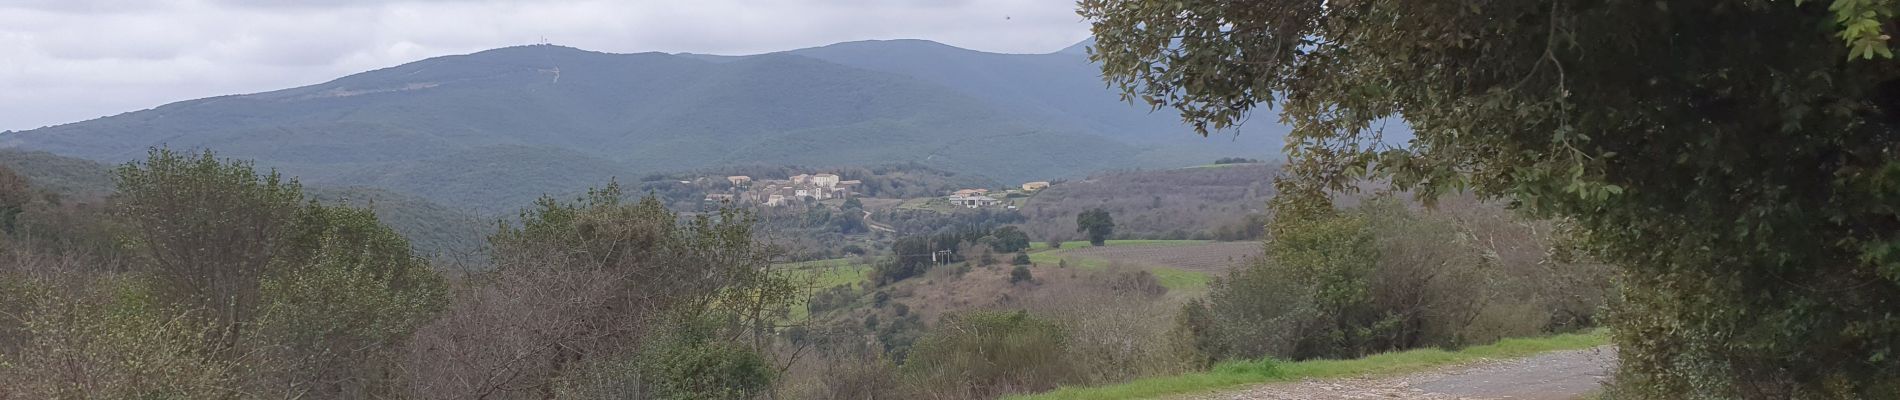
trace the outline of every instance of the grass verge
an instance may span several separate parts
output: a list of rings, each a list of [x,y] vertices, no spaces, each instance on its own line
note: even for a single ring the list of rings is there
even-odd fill
[[[1514,358],[1552,351],[1591,348],[1609,343],[1607,332],[1600,329],[1589,333],[1557,335],[1547,337],[1506,339],[1490,345],[1471,347],[1456,351],[1425,349],[1380,354],[1352,360],[1314,360],[1295,362],[1267,360],[1222,363],[1209,371],[1173,376],[1147,378],[1110,386],[1064,388],[1040,394],[1010,397],[1017,400],[1107,399],[1137,399],[1212,391],[1260,383],[1285,382],[1309,379],[1401,374],[1485,359]]]

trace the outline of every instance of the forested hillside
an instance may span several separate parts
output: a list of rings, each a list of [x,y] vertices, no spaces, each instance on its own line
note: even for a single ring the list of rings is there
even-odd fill
[[[426,256],[469,256],[482,246],[482,237],[495,229],[494,221],[481,218],[462,209],[441,205],[418,197],[367,187],[310,186],[305,188],[311,200],[333,205],[344,205],[369,209],[397,232],[408,238],[417,253]],[[0,165],[23,177],[37,190],[66,198],[72,203],[103,203],[114,191],[111,166],[88,160],[54,155],[46,152],[0,149]]]
[[[757,56],[717,57],[652,53],[612,54],[546,45],[503,48],[466,55],[433,58],[299,88],[185,101],[100,119],[6,134],[0,144],[113,163],[137,159],[148,147],[207,148],[300,176],[313,184],[368,185],[486,211],[501,210],[543,193],[574,193],[601,179],[738,164],[869,165],[909,162],[997,181],[1014,182],[1080,175],[1109,168],[1184,166],[1221,156],[1262,156],[1278,149],[1276,130],[1235,142],[1230,138],[1191,139],[1177,119],[1124,102],[1093,79],[1086,57],[1070,53],[1010,55],[969,51],[927,41],[860,42]],[[478,188],[510,187],[501,194]]]

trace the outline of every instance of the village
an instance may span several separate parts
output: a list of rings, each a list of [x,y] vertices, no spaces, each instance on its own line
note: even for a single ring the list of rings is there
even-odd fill
[[[767,207],[778,207],[834,199],[847,199],[861,195],[855,190],[863,184],[860,180],[841,180],[839,175],[827,173],[793,175],[785,179],[755,179],[750,176],[741,175],[727,176],[724,180],[731,185],[728,190],[707,194],[703,200],[709,203],[757,205]],[[997,207],[1016,208],[1005,200],[1012,197],[1019,197],[1048,188],[1051,184],[1046,181],[1021,183],[1019,190],[1014,188],[995,192],[985,188],[974,188],[960,189],[929,202],[964,208],[986,208]]]

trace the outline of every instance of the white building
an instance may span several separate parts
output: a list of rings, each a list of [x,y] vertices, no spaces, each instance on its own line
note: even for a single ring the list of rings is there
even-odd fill
[[[821,187],[829,189],[835,187],[840,181],[839,176],[832,174],[816,174],[811,179],[812,184]]]
[[[953,195],[946,198],[952,205],[971,208],[985,207],[994,206],[1001,203],[1001,200],[986,196],[975,196]]]

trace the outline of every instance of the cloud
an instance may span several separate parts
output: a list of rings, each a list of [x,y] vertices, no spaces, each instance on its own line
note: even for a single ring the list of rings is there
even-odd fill
[[[1087,36],[1086,28],[1066,1],[976,0],[556,0],[10,0],[0,5],[0,129],[20,130],[99,117],[189,99],[228,94],[261,92],[322,82],[349,74],[439,56],[545,41],[591,50],[626,53],[651,51],[726,54],[752,54],[868,39],[922,38],[985,51],[1024,53],[1053,52]]]

